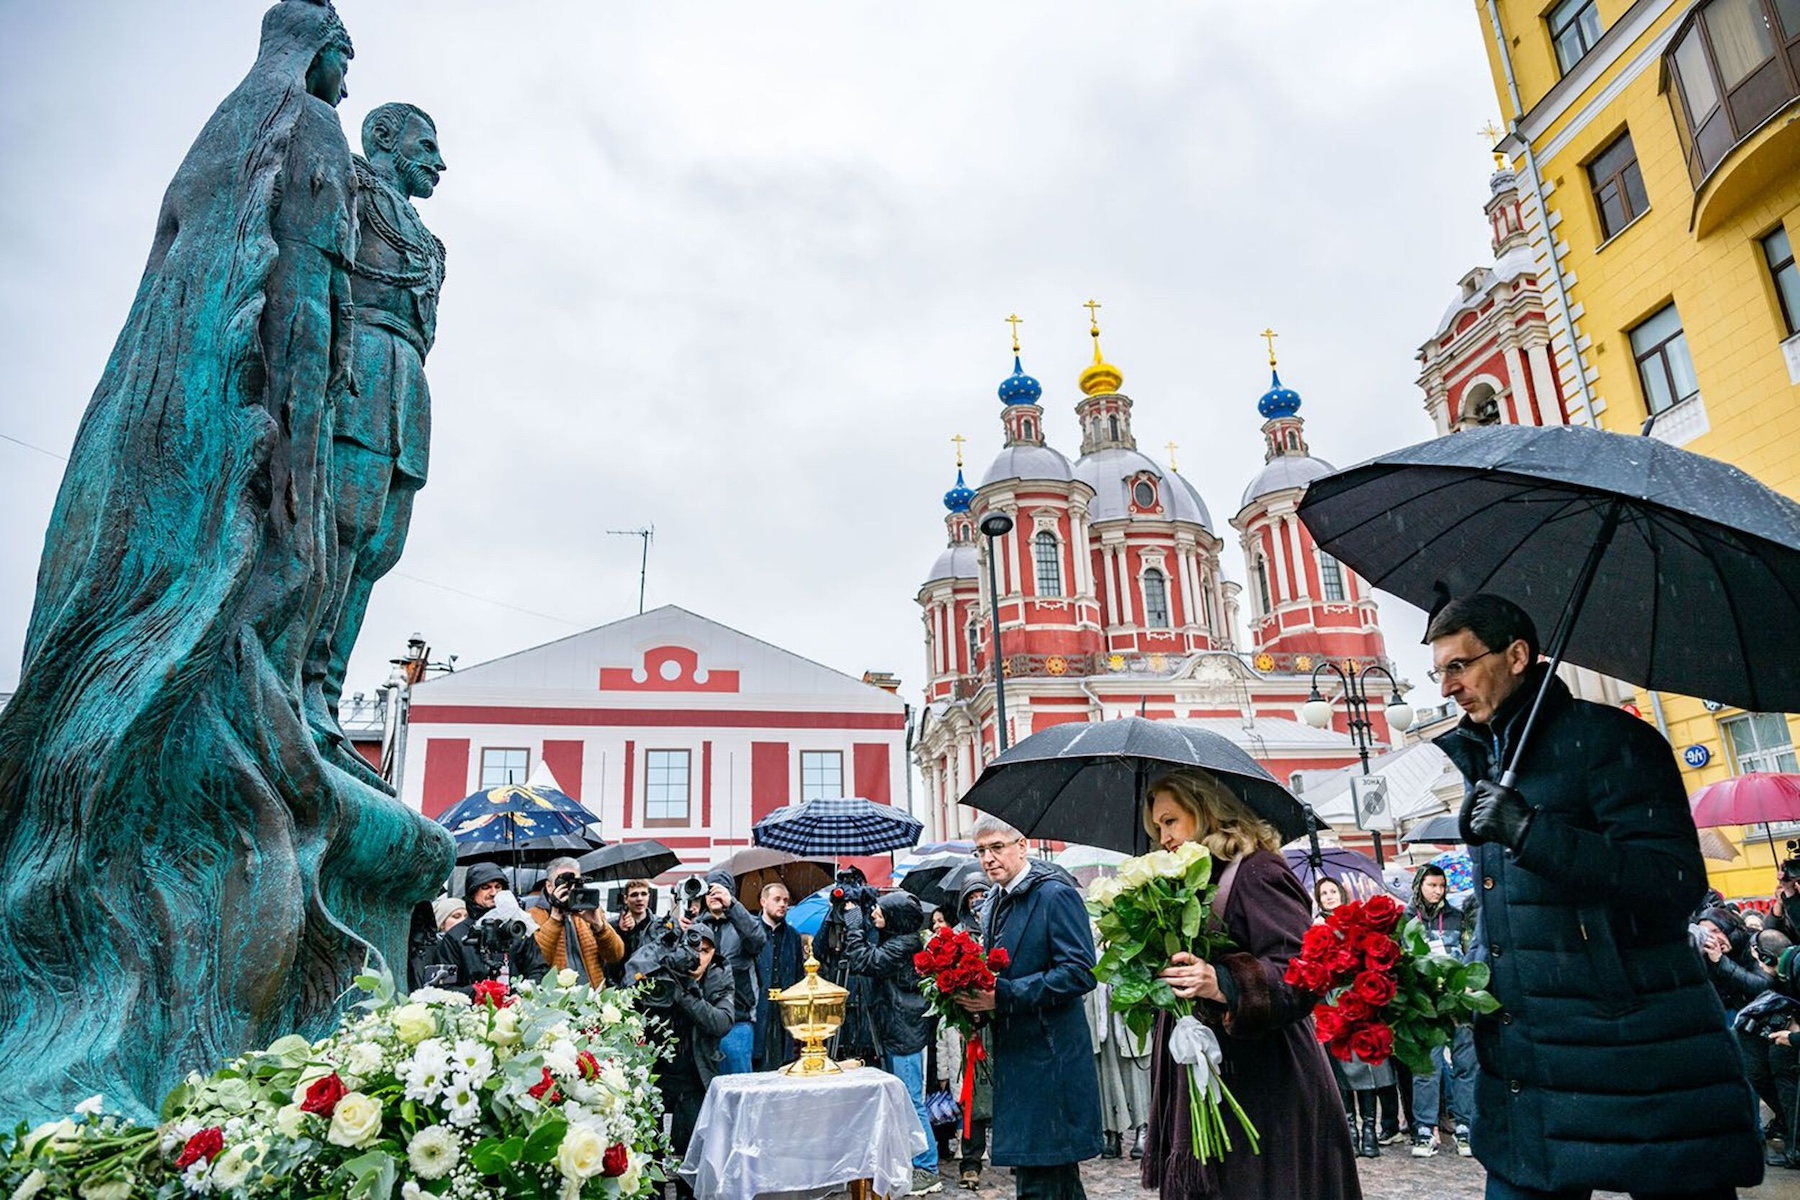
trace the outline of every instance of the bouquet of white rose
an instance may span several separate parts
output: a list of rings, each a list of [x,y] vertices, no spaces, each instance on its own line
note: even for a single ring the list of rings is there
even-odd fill
[[[1219,1076],[1223,1052],[1215,1032],[1193,1015],[1193,1002],[1177,998],[1167,981],[1156,978],[1176,953],[1187,951],[1204,960],[1231,946],[1229,939],[1209,927],[1214,890],[1211,855],[1203,845],[1189,841],[1174,851],[1158,851],[1123,861],[1115,877],[1097,879],[1088,890],[1088,910],[1095,919],[1104,949],[1094,970],[1098,978],[1110,986],[1111,1006],[1140,1038],[1148,1032],[1160,1010],[1179,1017],[1168,1041],[1172,1056],[1187,1066],[1193,1154],[1200,1163],[1220,1159],[1233,1147],[1222,1112],[1228,1106],[1246,1134],[1252,1153],[1260,1153],[1258,1133]]]
[[[478,984],[473,999],[431,988],[396,998],[386,980],[366,975],[357,982],[371,994],[333,1035],[316,1043],[291,1035],[208,1076],[192,1076],[163,1103],[163,1124],[145,1127],[104,1113],[98,1097],[81,1105],[74,1118],[0,1136],[0,1195],[88,1200],[172,1200],[181,1196],[316,1197],[375,1200],[508,1196],[555,1200],[627,1200],[647,1194],[661,1179],[661,1107],[652,1074],[656,1056],[628,994],[591,988],[565,970],[541,985]]]

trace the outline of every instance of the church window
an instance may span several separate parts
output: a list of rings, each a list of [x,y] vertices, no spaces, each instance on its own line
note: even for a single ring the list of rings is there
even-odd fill
[[[1297,432],[1292,429],[1286,430],[1286,444],[1288,449],[1297,451],[1299,447]]]
[[[1333,556],[1321,550],[1319,554],[1319,561],[1324,600],[1341,602],[1346,599],[1344,580],[1340,564]]]
[[[481,770],[480,789],[487,790],[512,784],[523,785],[528,778],[528,750],[509,748],[484,748],[481,753]]]
[[[1502,419],[1497,395],[1491,387],[1485,384],[1480,384],[1470,389],[1465,405],[1466,421],[1475,425],[1488,426],[1500,424]]]
[[[1267,559],[1259,554],[1256,559],[1255,566],[1255,573],[1262,613],[1266,614],[1273,610],[1273,605],[1270,590]]]
[[[1162,571],[1153,568],[1146,571],[1143,578],[1143,584],[1146,624],[1149,629],[1169,629],[1170,619],[1166,580]]]
[[[1140,479],[1133,487],[1133,497],[1138,509],[1150,509],[1155,507],[1157,499],[1157,492],[1154,483],[1146,479]]]
[[[981,626],[978,618],[972,615],[966,630],[969,674],[975,673],[981,650]]]
[[[1117,415],[1109,415],[1108,420],[1111,440],[1117,441],[1120,440],[1120,427]]]
[[[689,817],[691,752],[687,750],[647,750],[645,764],[645,801],[644,814],[646,823],[667,824],[687,824]]]
[[[1029,419],[1022,419],[1020,425],[1021,439],[1028,441],[1035,439],[1035,424]]]
[[[801,801],[842,798],[845,794],[843,779],[843,756],[841,751],[800,751]]]
[[[1060,544],[1054,533],[1041,531],[1036,534],[1033,542],[1036,573],[1036,594],[1040,596],[1060,596],[1062,592],[1062,583],[1060,553]]]

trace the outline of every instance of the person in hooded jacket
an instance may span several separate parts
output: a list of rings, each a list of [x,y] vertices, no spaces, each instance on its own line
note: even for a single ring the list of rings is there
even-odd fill
[[[1772,975],[1760,969],[1753,955],[1749,932],[1737,912],[1722,906],[1708,908],[1701,913],[1696,924],[1700,936],[1697,943],[1706,962],[1708,977],[1730,1021],[1744,1005],[1773,986]]]
[[[1473,1121],[1476,1066],[1472,1027],[1466,1023],[1457,1025],[1450,1045],[1436,1054],[1437,1069],[1426,1075],[1413,1074],[1411,1085],[1415,1127],[1412,1157],[1429,1157],[1437,1154],[1439,1109],[1447,1090],[1456,1148],[1462,1156],[1471,1156],[1470,1131]],[[1466,959],[1471,928],[1464,912],[1448,900],[1448,875],[1438,863],[1427,863],[1418,870],[1413,881],[1413,899],[1406,915],[1419,919],[1432,952]]]
[[[439,940],[435,963],[450,968],[449,975],[437,985],[467,994],[476,982],[504,977],[509,983],[522,979],[541,980],[549,970],[530,929],[516,940],[504,958],[490,958],[481,949],[478,922],[494,909],[497,899],[506,889],[506,875],[494,864],[480,863],[468,868],[464,890],[468,916]]]
[[[736,880],[727,870],[717,868],[704,876],[709,890],[703,895],[701,912],[694,918],[682,917],[682,928],[699,927],[715,944],[719,957],[732,976],[734,987],[734,1025],[721,1041],[722,1058],[718,1074],[750,1073],[753,1069],[756,1003],[759,989],[757,962],[767,940],[767,931],[759,915],[750,913],[735,895]]]
[[[852,973],[870,979],[874,987],[872,1017],[884,1068],[904,1083],[913,1101],[927,1148],[913,1159],[914,1185],[910,1194],[917,1195],[940,1190],[937,1149],[924,1099],[924,1051],[931,1038],[931,1012],[920,989],[914,958],[923,948],[923,913],[915,896],[900,891],[882,895],[869,919],[878,934],[871,934],[857,906],[848,906],[845,923],[846,957]]]
[[[666,1017],[674,1047],[666,1068],[658,1072],[656,1084],[671,1119],[670,1142],[677,1162],[686,1154],[708,1086],[723,1067],[722,1040],[734,1026],[733,978],[719,957],[708,926],[702,923],[699,961],[691,978],[681,979],[672,985]],[[683,1176],[675,1175],[676,1195],[683,1200],[692,1200],[694,1192]]]
[[[1537,629],[1527,612],[1502,596],[1483,594],[1448,601],[1427,624],[1434,679],[1465,713],[1457,728],[1435,740],[1467,780],[1460,824],[1475,867],[1478,931],[1473,953],[1486,955],[1498,1010],[1474,1018],[1479,1071],[1472,1151],[1487,1171],[1487,1200],[1589,1196],[1596,1188],[1649,1196],[1721,1200],[1761,1181],[1764,1167],[1756,1100],[1686,924],[1708,879],[1679,766],[1655,726],[1617,708],[1576,699],[1540,658]],[[1528,722],[1533,728],[1523,756],[1516,754]]]

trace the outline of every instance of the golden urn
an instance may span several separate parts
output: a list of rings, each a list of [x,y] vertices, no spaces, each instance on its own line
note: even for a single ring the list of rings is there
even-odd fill
[[[796,1061],[781,1068],[782,1073],[809,1075],[838,1072],[844,1069],[828,1056],[824,1044],[836,1031],[844,1020],[849,993],[846,989],[819,977],[820,963],[809,955],[804,965],[805,977],[785,989],[771,990],[770,1000],[779,1005],[782,1023],[790,1035],[802,1044],[801,1055]]]

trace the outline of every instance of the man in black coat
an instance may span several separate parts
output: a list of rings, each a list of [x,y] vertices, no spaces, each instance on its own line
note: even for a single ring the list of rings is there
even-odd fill
[[[692,977],[669,983],[669,1006],[661,1013],[667,1019],[674,1050],[666,1067],[658,1071],[657,1086],[671,1120],[670,1141],[677,1162],[686,1154],[708,1086],[724,1065],[722,1041],[734,1025],[734,984],[731,972],[718,956],[711,932],[702,924],[699,962]],[[690,1200],[695,1196],[687,1179],[676,1175],[676,1196]]]
[[[684,923],[703,930],[716,946],[722,965],[730,971],[734,982],[734,1024],[723,1040],[719,1074],[749,1073],[753,1068],[754,1024],[759,987],[757,962],[768,935],[759,915],[751,914],[735,896],[736,881],[729,872],[721,868],[707,873],[701,912],[690,922],[683,918]]]
[[[1523,609],[1501,597],[1483,594],[1450,601],[1432,618],[1426,634],[1436,664],[1430,675],[1466,713],[1458,728],[1436,740],[1466,777],[1461,827],[1474,859],[1480,938],[1473,952],[1489,961],[1499,1010],[1474,1022],[1479,1071],[1473,1150],[1488,1172],[1487,1199],[1587,1197],[1592,1189],[1624,1190],[1635,1196],[1722,1198],[1761,1181],[1763,1166],[1755,1103],[1715,994],[1687,930],[1687,918],[1706,888],[1706,873],[1684,789],[1669,745],[1652,726],[1616,708],[1577,700],[1553,677],[1523,760],[1513,765],[1512,753],[1546,673],[1533,623]],[[1496,782],[1509,764],[1518,772],[1515,790]]]
[[[482,863],[469,867],[465,879],[465,901],[469,917],[446,933],[437,945],[436,964],[449,968],[449,974],[440,986],[468,994],[477,981],[501,979],[513,984],[524,977],[539,982],[549,970],[536,943],[531,920],[513,903],[516,924],[522,922],[523,930],[510,931],[517,936],[505,938],[485,937],[479,923],[493,913],[502,896],[507,896],[505,873],[495,865]]]
[[[784,989],[803,978],[805,955],[800,934],[786,922],[791,893],[785,885],[777,879],[763,886],[759,899],[761,919],[766,931],[765,943],[757,959],[758,976],[753,1055],[753,1067],[759,1071],[774,1070],[794,1060],[798,1047],[783,1025],[779,1006],[769,1000],[770,992]]]
[[[972,830],[976,853],[992,886],[983,908],[983,948],[1006,950],[1011,963],[998,972],[995,991],[957,995],[957,1002],[969,1012],[993,1014],[983,1035],[993,1069],[994,1101],[991,1160],[995,1166],[1014,1166],[1017,1200],[1086,1200],[1078,1163],[1098,1156],[1104,1147],[1098,1077],[1082,998],[1096,986],[1094,942],[1082,895],[1043,863],[1030,861],[1023,834],[999,819],[984,815]]]

